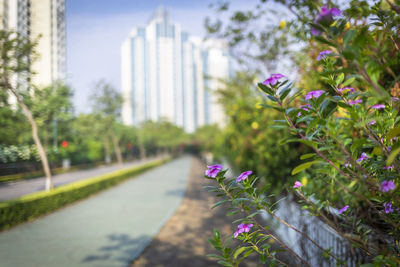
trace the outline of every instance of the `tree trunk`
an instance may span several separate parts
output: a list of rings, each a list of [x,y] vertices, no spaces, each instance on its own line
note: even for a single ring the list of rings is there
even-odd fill
[[[140,155],[140,159],[141,161],[145,160],[146,156],[146,151],[144,145],[139,145]]]
[[[106,164],[109,164],[110,162],[110,147],[109,142],[107,138],[108,137],[104,137],[104,142],[105,156],[105,160]]]
[[[123,160],[121,151],[119,145],[119,141],[113,132],[112,131],[111,135],[114,147],[114,149],[118,163],[120,166],[121,168],[123,165]]]
[[[46,191],[48,191],[53,188],[53,185],[52,178],[50,170],[49,165],[45,151],[42,145],[38,135],[38,129],[35,121],[31,112],[27,106],[25,104],[21,98],[8,83],[8,86],[7,86],[14,96],[16,97],[17,101],[21,107],[31,125],[32,131],[32,136],[37,147],[39,155],[41,159],[43,169],[46,177],[45,186]]]

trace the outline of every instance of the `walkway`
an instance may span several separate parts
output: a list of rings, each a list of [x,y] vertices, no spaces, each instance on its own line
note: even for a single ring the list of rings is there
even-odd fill
[[[175,212],[183,198],[192,160],[190,156],[186,156],[144,173],[113,188],[51,214],[4,232],[0,233],[0,261],[2,267],[33,267],[60,266],[58,267],[83,266],[109,267],[116,266],[128,266],[134,258],[138,255],[157,233],[164,224]]]
[[[43,177],[25,180],[9,182],[0,184],[0,201],[3,201],[17,198],[22,196],[28,194],[39,191],[43,191],[45,188],[45,178]],[[112,165],[105,165],[90,169],[84,170],[74,171],[56,175],[53,176],[53,181],[54,187],[89,178],[112,172],[121,169],[117,163]],[[145,163],[151,161],[156,160],[156,158],[151,158],[144,161],[137,161],[126,163],[124,163],[122,168],[128,168]]]

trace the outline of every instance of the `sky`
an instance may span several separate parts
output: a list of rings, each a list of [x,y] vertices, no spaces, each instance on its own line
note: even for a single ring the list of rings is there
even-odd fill
[[[182,25],[182,29],[193,35],[203,37],[205,36],[204,21],[205,17],[215,15],[214,11],[208,7],[213,0],[87,0],[66,0],[67,61],[67,82],[74,91],[74,104],[77,112],[90,112],[90,105],[89,98],[95,82],[102,78],[120,90],[120,47],[123,41],[128,35],[131,29],[136,26],[145,26],[157,7],[162,6],[167,8],[171,20]],[[233,0],[233,8],[249,7],[249,0]],[[250,2],[258,2],[255,0],[250,0]]]

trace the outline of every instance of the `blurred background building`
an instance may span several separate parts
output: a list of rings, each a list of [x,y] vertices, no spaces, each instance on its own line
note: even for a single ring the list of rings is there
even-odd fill
[[[121,49],[121,83],[124,100],[122,111],[122,119],[124,124],[131,125],[138,125],[147,120],[157,121],[163,118],[182,127],[188,132],[193,132],[196,128],[205,124],[215,123],[223,124],[223,112],[213,91],[217,89],[220,84],[219,79],[228,78],[232,71],[231,62],[226,45],[220,40],[212,40],[204,41],[200,38],[191,36],[186,32],[182,31],[181,25],[171,22],[166,11],[162,8],[158,8],[146,27],[134,27],[128,37],[123,43]]]
[[[15,31],[27,37],[33,41],[40,35],[36,49],[39,57],[32,64],[32,70],[35,74],[32,78],[32,83],[39,86],[46,86],[58,80],[64,80],[66,71],[66,44],[65,11],[65,0],[0,0],[0,29],[10,30]]]

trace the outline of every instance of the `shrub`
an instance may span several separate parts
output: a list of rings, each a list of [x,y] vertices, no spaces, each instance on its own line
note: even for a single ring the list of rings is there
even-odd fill
[[[128,168],[130,169],[116,171],[112,173],[99,176],[76,182],[63,186],[58,187],[50,191],[43,191],[24,196],[18,199],[0,203],[0,230],[4,230],[13,226],[36,218],[60,208],[67,204],[72,203],[83,198],[111,187],[138,174],[162,164],[169,160],[161,160],[152,162],[136,167]]]

